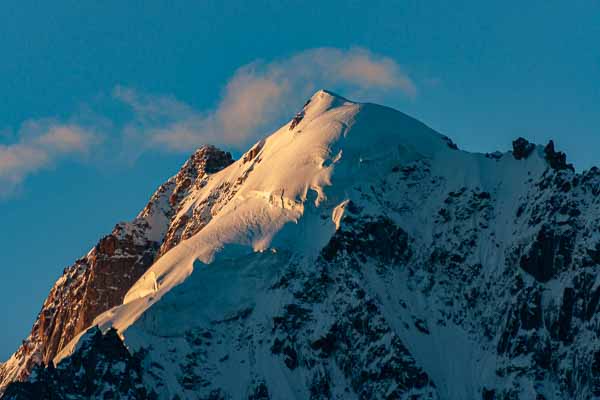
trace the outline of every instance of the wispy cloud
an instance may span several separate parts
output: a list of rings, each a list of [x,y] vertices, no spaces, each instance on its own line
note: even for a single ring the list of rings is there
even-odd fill
[[[28,176],[41,170],[53,166],[58,160],[75,155],[85,155],[89,152],[92,145],[99,142],[99,137],[90,131],[76,124],[66,123],[60,123],[56,121],[47,119],[48,120],[30,120],[23,124],[17,135],[17,141],[7,145],[0,143],[0,198],[10,194],[19,187]]]
[[[415,97],[418,89],[410,78],[394,60],[359,48],[347,50],[332,48],[319,48],[304,51],[272,62],[256,61],[239,68],[225,86],[219,102],[214,108],[202,111],[196,110],[172,97],[145,94],[126,87],[117,87],[113,94],[115,98],[130,106],[134,112],[135,117],[124,129],[128,137],[137,137],[149,147],[177,151],[189,151],[205,143],[221,144],[242,149],[285,116],[314,91],[321,87],[373,93],[395,91],[409,97]]]

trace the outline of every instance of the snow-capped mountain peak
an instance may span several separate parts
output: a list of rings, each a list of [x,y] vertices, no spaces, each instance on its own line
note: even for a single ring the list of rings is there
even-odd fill
[[[90,371],[103,371],[89,390],[118,390],[132,397],[237,399],[322,398],[431,398],[450,399],[567,398],[586,399],[600,395],[600,348],[598,338],[600,283],[596,269],[600,262],[599,203],[594,199],[600,192],[600,174],[597,169],[577,174],[552,142],[543,148],[520,138],[513,143],[513,152],[484,154],[461,152],[451,140],[399,111],[373,104],[356,103],[321,89],[285,125],[255,144],[237,161],[218,149],[202,147],[163,188],[136,220],[153,216],[152,231],[163,238],[153,259],[122,296],[122,303],[101,312],[68,343],[62,343],[55,358],[58,372],[41,371],[18,390],[33,391],[47,381],[73,380],[61,389],[73,392],[94,372],[77,372],[80,364],[90,363]],[[108,369],[117,360],[132,369],[135,382]],[[98,345],[102,361],[92,361],[89,356]],[[106,343],[114,343],[116,358],[112,357]],[[129,385],[144,386],[128,392]],[[121,350],[126,345],[132,359]]]

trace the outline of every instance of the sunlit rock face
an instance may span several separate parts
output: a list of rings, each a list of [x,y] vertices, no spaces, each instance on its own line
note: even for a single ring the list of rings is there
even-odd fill
[[[24,381],[34,362],[54,360],[50,368],[39,367],[27,381],[9,386],[3,398],[32,399],[43,393],[68,393],[71,398],[90,398],[228,399],[591,399],[600,396],[600,277],[600,171],[596,169],[577,174],[552,142],[543,148],[520,138],[514,141],[512,153],[474,154],[459,150],[450,140],[400,112],[382,106],[355,103],[327,91],[318,91],[286,125],[259,142],[234,163],[228,154],[207,146],[198,150],[176,176],[163,185],[137,220],[116,230],[59,280],[61,304],[104,304],[85,312],[69,311],[80,318],[74,327],[51,322],[53,314],[41,315],[31,336],[46,339],[52,335],[35,334],[40,326],[52,326],[62,339],[56,346],[49,340],[3,365],[3,371],[21,369]],[[95,281],[96,291],[87,290],[92,261],[99,264],[99,254],[108,259],[122,253],[127,261],[114,269],[131,275],[111,303],[102,292],[122,279],[111,280],[114,271]]]

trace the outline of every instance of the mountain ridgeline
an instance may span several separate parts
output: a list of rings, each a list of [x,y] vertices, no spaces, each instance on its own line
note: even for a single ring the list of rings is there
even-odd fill
[[[511,152],[479,154],[462,151],[449,139],[399,111],[373,104],[356,103],[321,89],[287,124],[257,143],[235,162],[229,153],[208,145],[198,149],[175,176],[160,187],[134,221],[120,224],[63,273],[50,292],[27,339],[8,361],[0,365],[1,399],[483,399],[600,399],[600,169],[578,173],[551,141],[543,147],[518,137]]]

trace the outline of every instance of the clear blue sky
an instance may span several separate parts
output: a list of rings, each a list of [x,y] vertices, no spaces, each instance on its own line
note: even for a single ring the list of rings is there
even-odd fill
[[[319,47],[338,49],[346,56],[356,48],[396,74],[395,90],[384,90],[337,79],[334,74],[310,73],[314,83],[344,94],[352,93],[356,100],[378,100],[406,112],[454,139],[462,148],[475,151],[507,150],[515,137],[524,136],[541,143],[553,138],[580,170],[600,163],[600,128],[600,3],[596,1],[396,1],[386,0],[313,2],[273,1],[163,1],[41,2],[6,0],[0,9],[0,188],[0,271],[0,358],[5,359],[26,336],[43,301],[62,269],[89,250],[117,221],[132,219],[158,185],[175,172],[189,154],[189,147],[167,149],[145,145],[161,130],[174,128],[182,118],[187,129],[208,129],[211,133],[194,137],[220,143],[236,153],[259,132],[251,130],[237,144],[235,138],[219,139],[229,125],[206,126],[206,113],[214,111],[227,93],[225,88],[240,67],[260,58],[262,75],[274,76],[277,69],[295,68],[294,87],[302,86],[301,64],[291,59]],[[53,128],[66,126],[77,134],[77,127],[100,134],[86,137],[85,143],[73,142],[71,136],[57,135],[50,146],[44,136]],[[265,106],[256,117],[266,124],[278,119]],[[292,112],[302,105],[302,99],[291,96]],[[168,110],[157,123],[151,113]],[[406,78],[414,88],[397,81]],[[27,150],[44,150],[28,156]]]

